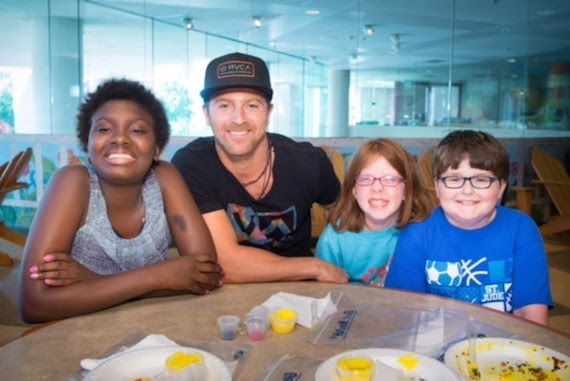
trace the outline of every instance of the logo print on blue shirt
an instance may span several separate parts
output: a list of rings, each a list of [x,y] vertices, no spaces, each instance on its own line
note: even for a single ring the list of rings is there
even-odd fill
[[[428,283],[440,286],[458,286],[461,284],[462,278],[461,268],[458,262],[448,262],[428,260],[426,263],[425,269]]]

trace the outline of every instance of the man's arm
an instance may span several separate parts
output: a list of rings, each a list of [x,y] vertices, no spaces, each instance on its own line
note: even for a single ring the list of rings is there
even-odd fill
[[[224,283],[244,283],[303,280],[313,279],[324,282],[345,283],[349,280],[345,270],[313,257],[283,257],[262,249],[239,245],[232,226],[227,216],[223,210],[217,210],[203,215],[212,235],[220,263],[225,272]]]

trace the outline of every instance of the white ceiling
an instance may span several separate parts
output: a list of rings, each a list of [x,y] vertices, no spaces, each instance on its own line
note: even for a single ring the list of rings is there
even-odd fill
[[[165,22],[182,25],[184,15],[193,18],[195,29],[273,49],[320,62],[332,68],[353,68],[357,65],[349,57],[358,53],[358,69],[407,68],[434,65],[449,65],[453,26],[454,31],[453,65],[485,61],[499,61],[514,57],[539,56],[554,56],[550,59],[570,61],[570,0],[266,0],[96,0],[91,2],[146,15]],[[397,54],[391,54],[392,46],[390,35],[401,35],[401,48]],[[263,26],[258,29],[253,28],[251,20],[253,15],[262,16]],[[374,36],[366,36],[363,29],[369,23],[375,30]],[[321,13],[316,16],[307,15],[308,10],[317,10]]]
[[[428,71],[438,68],[448,70],[453,52],[453,68],[460,71],[462,66],[477,63],[472,68],[499,71],[505,60],[513,57],[526,58],[518,63],[530,71],[534,69],[547,70],[550,62],[570,62],[570,0],[84,0],[90,7],[88,23],[106,25],[105,8],[118,9],[145,16],[182,28],[184,15],[193,18],[195,31],[218,35],[315,61],[335,69],[399,71]],[[75,0],[0,0],[0,15],[19,18],[35,17],[21,12],[37,12],[45,15],[49,4],[51,13],[74,17],[77,13]],[[399,53],[393,55],[391,37],[396,34],[401,38]],[[251,23],[252,15],[262,16],[263,26],[256,30]],[[366,36],[363,29],[369,23],[375,30],[374,36]],[[3,30],[4,38],[10,38],[9,33],[22,33],[8,28]],[[308,10],[318,10],[321,14],[314,16],[306,15]],[[120,27],[114,19],[115,32]],[[96,9],[101,9],[101,17],[97,15]],[[357,54],[358,61],[350,60]]]

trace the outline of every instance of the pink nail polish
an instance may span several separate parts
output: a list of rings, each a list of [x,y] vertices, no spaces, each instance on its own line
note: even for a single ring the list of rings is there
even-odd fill
[[[30,278],[33,279],[37,279],[39,276],[40,275],[36,273],[32,273],[31,275],[30,273]]]
[[[51,279],[45,279],[44,282],[49,285],[53,284],[53,280]]]
[[[46,255],[45,257],[44,255],[44,260],[45,262],[49,262],[53,260],[53,255]]]
[[[32,266],[31,268],[30,266],[29,272],[32,273],[38,273],[38,267],[36,266]]]

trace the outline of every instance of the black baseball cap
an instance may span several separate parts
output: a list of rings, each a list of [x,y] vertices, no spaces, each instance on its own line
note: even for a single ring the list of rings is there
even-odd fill
[[[208,65],[206,69],[204,89],[199,93],[205,102],[209,101],[213,94],[227,89],[236,88],[246,88],[255,90],[264,94],[269,103],[272,99],[273,93],[271,86],[268,68],[263,60],[257,57],[236,52],[213,59]]]

